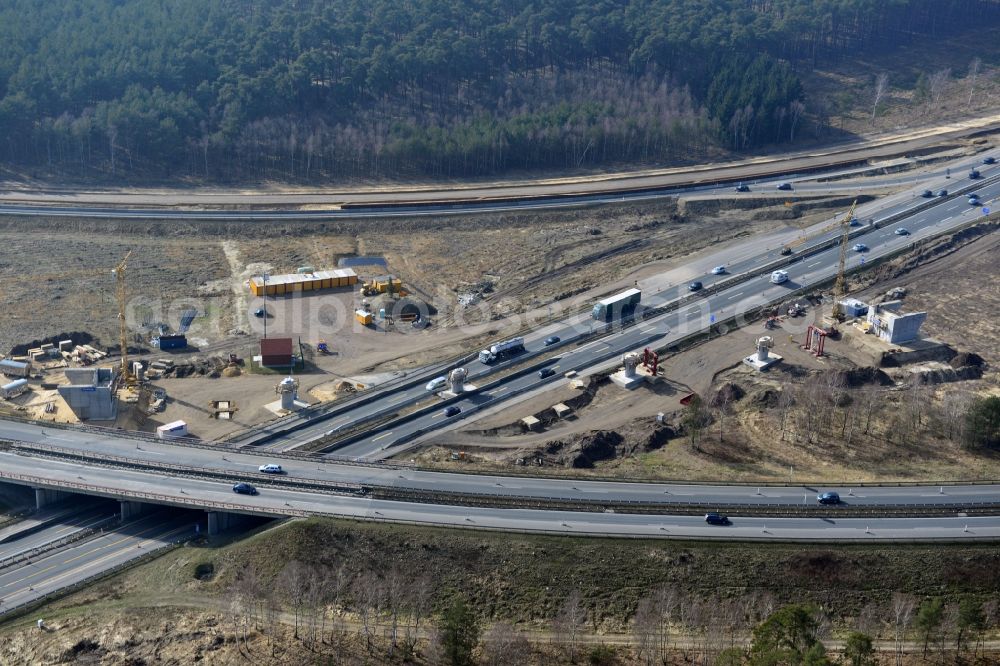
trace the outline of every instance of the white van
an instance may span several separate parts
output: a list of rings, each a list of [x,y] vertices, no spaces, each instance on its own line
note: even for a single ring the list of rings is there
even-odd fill
[[[431,380],[426,386],[426,390],[430,392],[435,392],[443,388],[447,383],[447,376],[441,376]]]
[[[772,272],[770,277],[770,281],[775,284],[780,284],[788,281],[788,272],[783,270],[777,270]]]

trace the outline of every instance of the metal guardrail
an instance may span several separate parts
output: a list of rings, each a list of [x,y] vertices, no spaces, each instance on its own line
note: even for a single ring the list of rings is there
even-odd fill
[[[525,508],[580,512],[609,511],[631,513],[691,515],[722,508],[745,515],[786,516],[829,516],[833,512],[842,517],[853,516],[872,517],[890,515],[920,516],[949,514],[959,510],[980,514],[1000,513],[1000,502],[914,502],[890,505],[819,507],[811,504],[785,503],[749,504],[745,502],[665,502],[661,500],[625,500],[610,498],[592,498],[570,499],[554,496],[442,491],[374,483],[364,487],[364,494],[373,499],[494,508]],[[202,473],[199,477],[226,478],[231,481],[230,475],[208,468],[195,468],[164,463],[153,463],[104,454],[85,454],[69,449],[72,457],[115,463],[134,468],[159,469],[171,472],[177,469],[198,471]],[[303,491],[317,491],[343,495],[343,484],[309,479],[270,479],[274,486]],[[60,447],[28,444],[26,448],[61,451]],[[229,505],[234,512],[248,512],[243,505]],[[271,512],[276,515],[300,515],[279,510]],[[187,503],[203,504],[192,500]]]
[[[11,606],[0,606],[0,618],[6,619],[20,615],[40,606],[52,599],[61,597],[86,587],[94,583],[146,562],[160,556],[166,551],[179,547],[186,539],[164,544],[157,548],[145,551],[142,555],[87,577],[74,583],[48,592],[34,599]]]
[[[60,549],[66,546],[91,536],[106,525],[117,522],[121,519],[117,515],[112,515],[95,524],[81,529],[77,532],[17,554],[0,560],[0,570],[23,562],[27,562],[43,554]]]
[[[278,508],[263,506],[253,506],[210,500],[199,500],[189,497],[122,489],[86,483],[81,483],[22,474],[0,471],[0,480],[7,480],[47,488],[76,490],[111,498],[137,500],[143,499],[165,504],[187,507],[191,506],[201,509],[215,509],[226,512],[241,513],[257,515],[296,516],[303,517],[312,513],[288,507]]]
[[[15,452],[23,452],[28,453],[36,451],[55,459],[72,459],[100,463],[110,466],[117,466],[140,470],[162,471],[177,477],[217,479],[232,482],[253,479],[256,483],[273,487],[320,490],[331,494],[355,494],[367,488],[361,484],[317,479],[307,479],[255,472],[241,472],[219,468],[202,467],[162,462],[156,462],[111,454],[92,452],[31,442],[12,442],[10,448]]]

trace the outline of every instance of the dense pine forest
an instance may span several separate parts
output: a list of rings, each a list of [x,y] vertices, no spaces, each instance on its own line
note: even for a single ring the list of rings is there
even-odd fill
[[[718,148],[743,151],[795,142],[811,109],[799,78],[801,72],[851,53],[889,49],[1000,21],[1000,1],[983,0],[0,0],[0,164],[15,169],[139,180],[189,176],[216,181],[273,179],[310,182],[349,178],[479,176],[524,169],[593,167],[610,164],[675,162]]]

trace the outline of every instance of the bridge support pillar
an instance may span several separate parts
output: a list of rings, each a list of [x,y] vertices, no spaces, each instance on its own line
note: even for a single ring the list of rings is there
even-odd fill
[[[135,518],[146,513],[151,509],[150,505],[146,503],[127,500],[120,500],[120,508],[121,520],[124,522]]]
[[[49,505],[69,497],[71,493],[47,488],[35,488],[35,501],[36,509],[41,509]]]
[[[209,536],[213,536],[225,531],[236,524],[239,520],[240,516],[237,514],[215,511],[207,511],[207,532]]]

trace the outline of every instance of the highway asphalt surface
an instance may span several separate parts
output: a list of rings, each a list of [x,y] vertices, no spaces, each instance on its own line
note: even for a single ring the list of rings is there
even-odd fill
[[[143,556],[164,546],[192,536],[194,532],[194,523],[190,514],[165,512],[141,518],[98,536],[77,542],[65,548],[41,556],[25,565],[0,571],[0,614],[13,610],[17,606],[35,601],[47,595]]]
[[[40,443],[97,456],[117,456],[163,467],[174,463],[219,471],[253,484],[270,496],[272,489],[267,485],[272,479],[284,483],[313,480],[327,482],[499,497],[542,498],[572,500],[694,504],[709,506],[796,506],[815,503],[816,494],[827,490],[839,491],[847,505],[857,507],[967,505],[1000,502],[1000,486],[991,484],[934,486],[926,485],[907,486],[821,485],[756,486],[679,483],[639,483],[438,472],[375,464],[362,465],[222,450],[206,447],[187,447],[164,442],[130,440],[113,435],[54,429],[27,423],[0,421],[0,435],[6,439]],[[162,492],[179,487],[189,491],[190,478],[167,476],[157,471],[112,470],[95,466],[101,461],[81,464],[28,456],[13,452],[0,452],[0,473],[11,472],[37,476],[50,471],[73,483],[96,483],[94,474],[105,480],[121,473],[123,479],[139,479]],[[212,496],[225,502],[244,501],[244,497],[231,492],[231,482],[215,481],[206,486],[223,494]],[[261,463],[280,463],[287,473],[276,478],[256,472]],[[122,485],[122,489],[140,491],[140,486]],[[319,495],[311,490],[299,496]]]
[[[833,510],[829,516],[814,518],[745,518],[733,514],[730,526],[710,526],[700,516],[682,516],[471,507],[378,500],[361,497],[265,488],[256,496],[234,495],[226,482],[181,478],[125,470],[90,467],[47,461],[44,472],[47,479],[68,484],[87,484],[91,494],[108,487],[108,494],[126,494],[140,499],[155,495],[159,504],[189,506],[198,500],[234,512],[280,515],[315,515],[452,527],[588,536],[595,535],[652,538],[702,538],[764,540],[842,541],[855,540],[941,540],[958,541],[1000,538],[1000,516],[944,518],[838,518]],[[194,529],[188,517],[165,523],[154,517],[126,525],[125,532],[98,546],[110,549],[106,555],[88,542],[42,558],[17,574],[0,575],[0,596],[18,602],[28,586],[51,586],[71,575],[82,575],[81,566],[92,572],[124,560],[136,543],[178,538]],[[13,474],[38,473],[37,462],[1,454],[3,481]]]
[[[47,546],[54,543],[104,524],[117,515],[118,505],[106,503],[89,508],[79,509],[71,515],[63,518],[43,528],[7,542],[0,545],[0,563]]]

